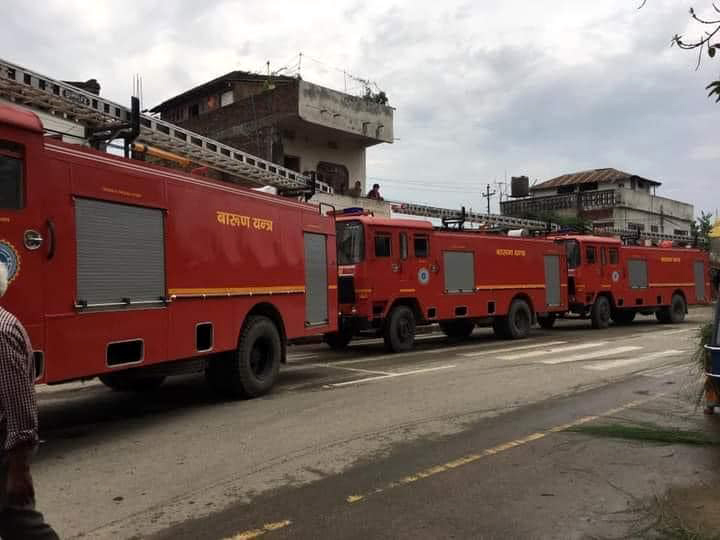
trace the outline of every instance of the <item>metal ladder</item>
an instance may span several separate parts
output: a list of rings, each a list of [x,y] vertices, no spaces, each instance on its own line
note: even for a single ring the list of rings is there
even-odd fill
[[[201,135],[146,114],[141,114],[140,120],[141,130],[136,142],[142,142],[188,158],[200,165],[209,167],[223,173],[246,180],[261,186],[271,186],[282,189],[300,189],[308,186],[308,178],[296,172]],[[130,109],[109,100],[11,63],[0,58],[0,96],[21,106],[38,109],[89,128],[127,124],[130,120]],[[316,181],[316,190],[332,194],[332,190],[325,182]]]
[[[557,225],[537,220],[526,219],[500,215],[475,213],[424,205],[408,203],[398,203],[392,206],[393,212],[401,214],[448,220],[456,221],[461,220],[468,223],[474,223],[502,229],[557,230]]]

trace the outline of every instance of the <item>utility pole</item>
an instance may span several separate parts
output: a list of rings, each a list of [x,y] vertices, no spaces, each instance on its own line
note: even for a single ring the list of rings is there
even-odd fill
[[[491,197],[496,194],[496,191],[492,190],[491,192],[490,184],[487,184],[485,193],[482,194],[482,198],[483,197],[487,199],[487,212],[488,216],[491,212],[490,211],[490,207]]]

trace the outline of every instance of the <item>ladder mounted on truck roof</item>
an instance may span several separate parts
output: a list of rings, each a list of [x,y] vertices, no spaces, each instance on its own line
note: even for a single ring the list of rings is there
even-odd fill
[[[557,231],[557,225],[543,221],[491,214],[485,214],[466,211],[464,207],[460,210],[456,210],[431,206],[409,203],[396,203],[392,208],[394,213],[439,219],[448,225],[458,225],[462,223],[474,223],[497,229],[525,229],[537,231]]]
[[[188,158],[198,164],[261,186],[269,185],[281,190],[300,190],[311,188],[311,179],[294,171],[178,126],[146,114],[140,114],[140,132],[135,140]],[[85,127],[88,132],[99,129],[112,130],[113,124],[120,128],[131,123],[132,117],[130,109],[107,99],[0,59],[0,96],[25,107],[35,108]],[[315,180],[315,187],[318,191],[332,193],[332,189],[326,184]]]

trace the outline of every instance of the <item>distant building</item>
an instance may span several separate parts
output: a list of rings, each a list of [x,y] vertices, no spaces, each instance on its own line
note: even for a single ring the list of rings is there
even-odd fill
[[[563,175],[530,187],[530,197],[501,202],[501,214],[518,217],[542,216],[581,217],[592,222],[597,230],[632,230],[689,236],[694,218],[694,205],[655,195],[656,188],[660,186],[660,182],[611,168],[604,168]]]
[[[151,110],[161,114],[161,118],[257,156],[302,173],[316,172],[319,179],[331,185],[337,194],[346,194],[358,180],[366,193],[366,148],[376,144],[393,142],[393,108],[369,99],[350,95],[313,84],[295,77],[279,76],[270,77],[239,71],[233,71],[169,99]]]

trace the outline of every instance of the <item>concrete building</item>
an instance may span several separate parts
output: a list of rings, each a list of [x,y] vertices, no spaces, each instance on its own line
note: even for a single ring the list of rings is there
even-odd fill
[[[393,108],[366,98],[353,96],[310,83],[295,77],[279,76],[270,77],[238,71],[233,71],[169,99],[152,109],[168,121],[302,173],[315,172],[319,179],[329,184],[339,194],[347,194],[357,181],[361,182],[363,194],[367,192],[366,179],[366,148],[376,144],[393,142]]]
[[[530,197],[501,202],[501,212],[505,215],[520,217],[547,217],[553,215],[564,217],[581,217],[592,222],[597,230],[636,230],[659,233],[689,236],[694,218],[694,207],[689,204],[656,195],[660,182],[611,168],[604,168],[563,175],[530,187]]]

